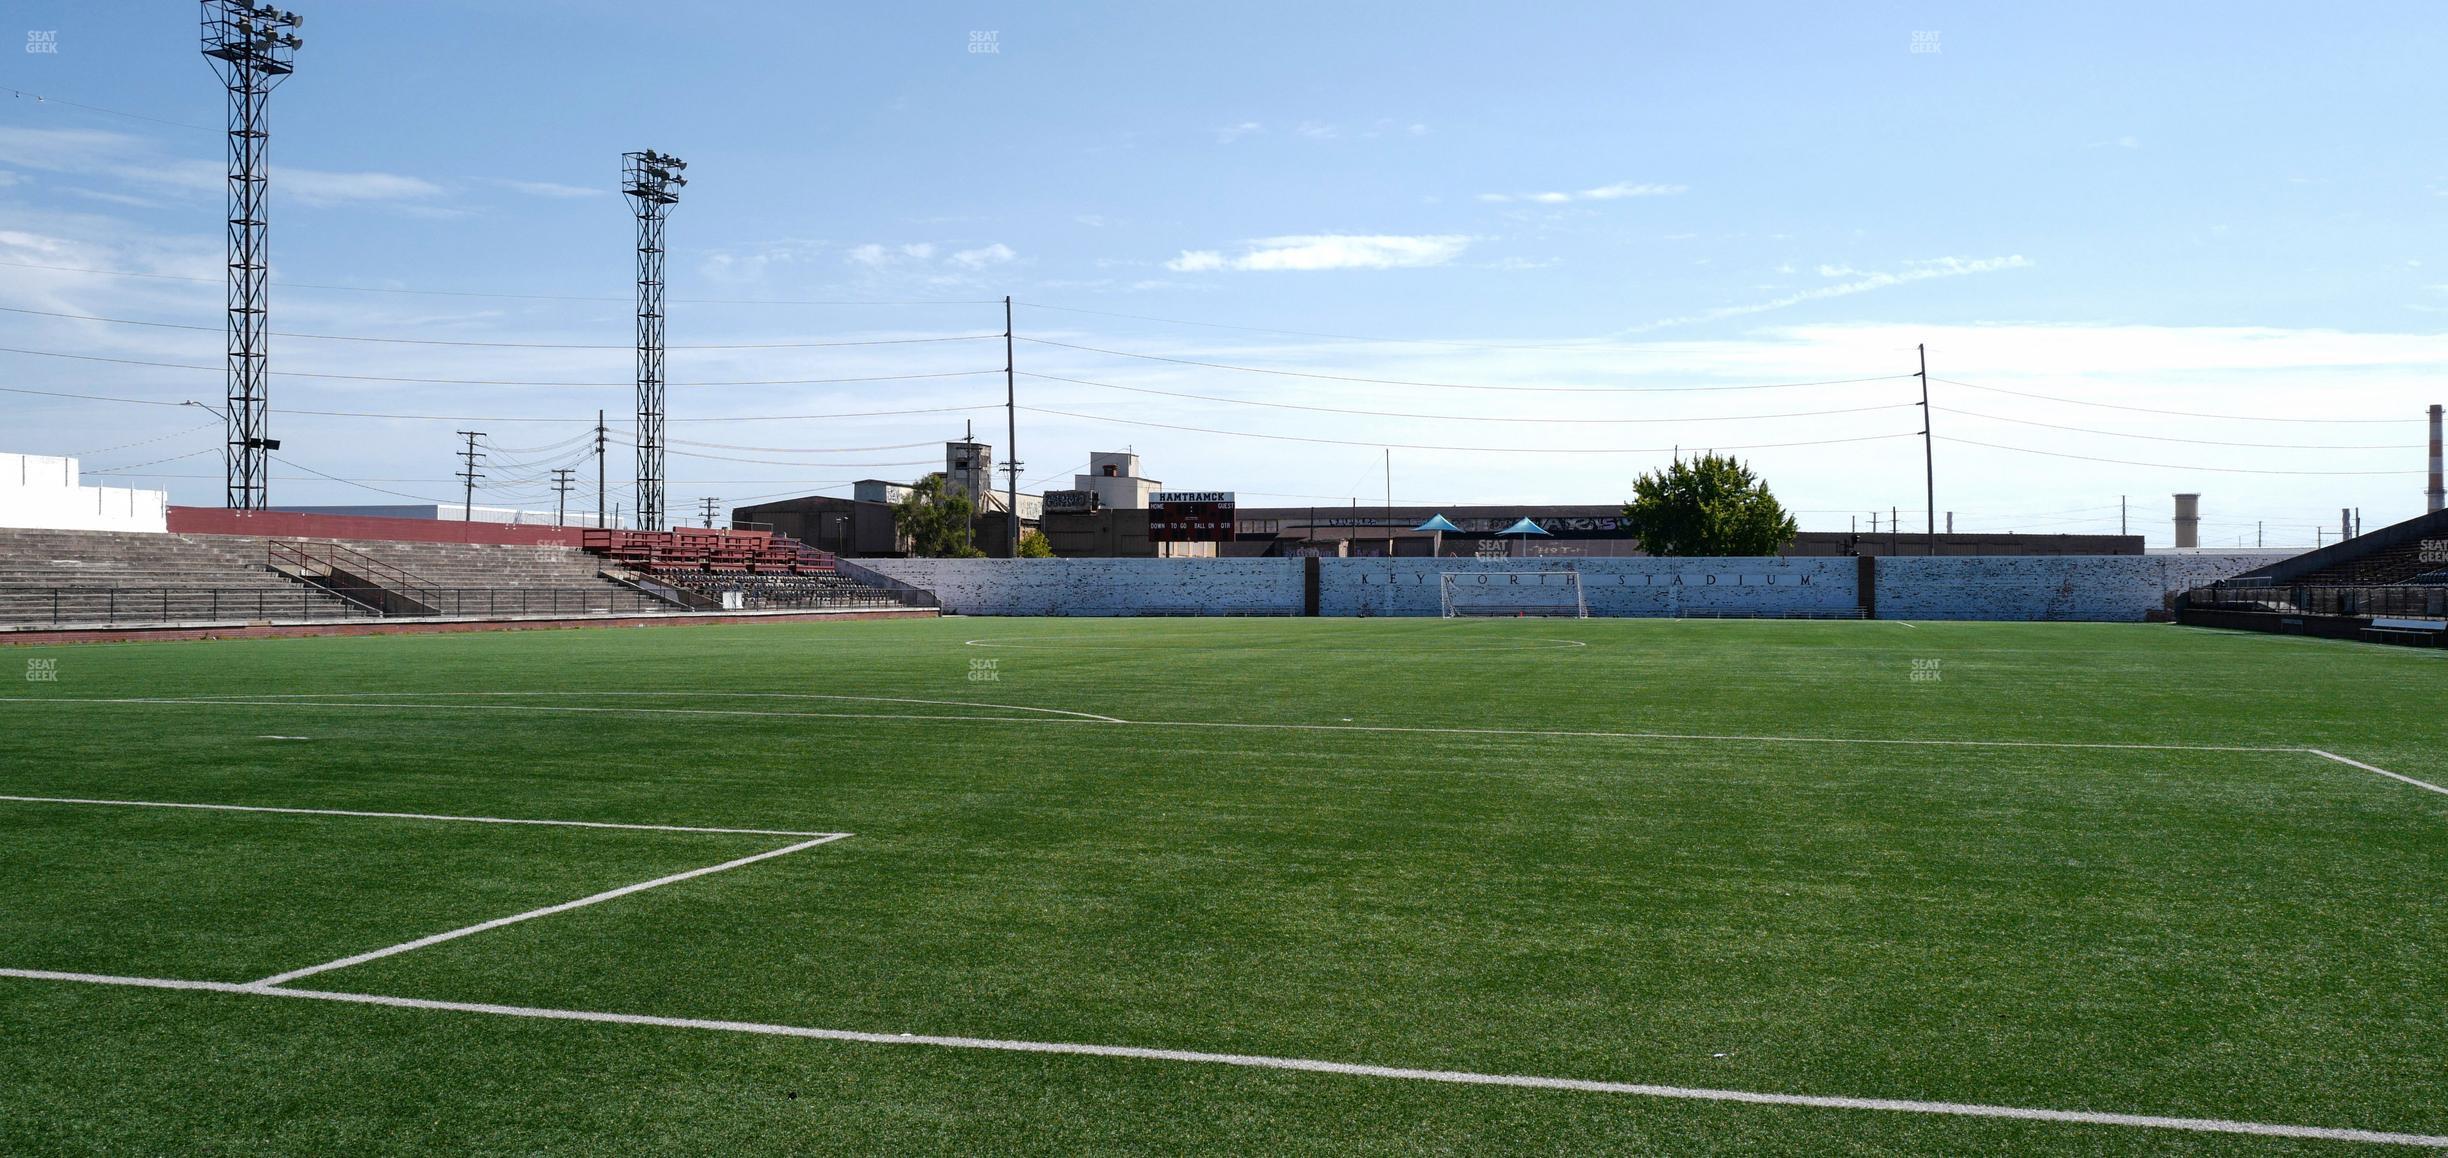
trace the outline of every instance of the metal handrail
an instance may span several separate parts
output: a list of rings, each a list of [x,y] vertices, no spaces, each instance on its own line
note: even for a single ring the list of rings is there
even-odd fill
[[[381,611],[342,597],[335,604],[323,598],[334,593],[306,586],[292,588],[248,587],[56,587],[0,589],[0,624],[154,623],[245,618],[265,619],[287,617],[305,620],[380,617]],[[23,610],[5,605],[32,597],[38,606]]]
[[[2186,592],[2186,606],[2207,609],[2248,605],[2250,609],[2291,614],[2350,616],[2416,616],[2437,617],[2448,613],[2448,587],[2433,585],[2380,585],[2345,587],[2295,584],[2277,585],[2252,585],[2228,580]]]

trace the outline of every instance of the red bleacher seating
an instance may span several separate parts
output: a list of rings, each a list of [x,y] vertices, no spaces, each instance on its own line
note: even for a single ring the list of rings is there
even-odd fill
[[[665,532],[589,529],[582,534],[582,549],[635,569],[659,572],[705,572],[766,575],[808,575],[834,572],[833,556],[787,536],[759,530],[680,529]]]

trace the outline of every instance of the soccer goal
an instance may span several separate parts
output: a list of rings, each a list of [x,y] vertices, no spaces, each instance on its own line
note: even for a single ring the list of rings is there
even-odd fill
[[[1447,618],[1470,616],[1528,616],[1588,618],[1588,612],[1578,571],[1480,571],[1440,573],[1442,615]]]

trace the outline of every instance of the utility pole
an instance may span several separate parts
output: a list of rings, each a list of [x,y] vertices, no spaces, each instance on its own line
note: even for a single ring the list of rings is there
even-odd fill
[[[665,218],[687,180],[678,174],[688,166],[680,159],[651,150],[623,153],[623,192],[630,200],[637,223],[636,272],[636,319],[637,489],[640,529],[659,530],[667,522],[665,507]]]
[[[463,522],[472,522],[472,500],[474,485],[483,476],[477,469],[479,461],[483,456],[477,449],[477,440],[484,436],[485,432],[457,431],[468,440],[465,449],[459,452],[464,461],[464,469],[458,473],[465,486],[463,505]]]
[[[607,521],[605,461],[607,435],[603,410],[599,408],[598,423],[595,433],[595,453],[598,469],[598,500],[595,516],[595,525],[599,528],[608,528],[611,524]]]
[[[566,514],[567,496],[572,486],[572,477],[575,468],[555,468],[553,472],[554,476],[554,487],[557,494],[556,527],[566,526]]]
[[[701,499],[702,524],[705,529],[712,529],[712,522],[719,499],[715,497],[709,496]]]
[[[2129,536],[2127,495],[2120,495],[2120,537]]]
[[[269,453],[280,446],[268,436],[267,366],[268,308],[268,265],[265,202],[267,178],[265,111],[269,92],[294,71],[294,53],[303,43],[293,32],[302,22],[298,15],[267,6],[258,8],[244,0],[205,0],[202,6],[202,49],[227,90],[226,249],[227,286],[225,447],[225,505],[231,510],[252,511],[268,508]]]
[[[2256,526],[2255,545],[2257,549],[2265,546],[2264,535],[2264,526],[2263,521],[2257,520]]]
[[[1888,553],[1892,555],[1900,553],[1899,541],[1900,531],[1900,509],[1891,506],[1888,523],[1888,529],[1890,541]]]
[[[1018,455],[1016,443],[1016,398],[1012,298],[1007,294],[1003,301],[1006,318],[1007,443],[1005,468],[1008,473],[1007,518],[1008,558],[1019,558],[1020,518],[1017,502],[1017,487],[1022,463]]]
[[[1390,448],[1385,448],[1385,482],[1386,490],[1385,511],[1387,530],[1387,557],[1391,560],[1395,555],[1395,523],[1391,515],[1391,483]]]
[[[1934,451],[1925,344],[1917,346],[1920,366],[1918,374],[1922,393],[1920,405],[1923,411],[1924,423],[1925,475],[1925,512],[1928,522],[1925,541],[1928,554],[1935,555]]]

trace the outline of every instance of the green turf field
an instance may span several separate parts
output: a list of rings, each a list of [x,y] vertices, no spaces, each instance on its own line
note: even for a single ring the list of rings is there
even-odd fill
[[[673,1151],[2163,1153],[2421,1152],[2422,1137],[2356,1143],[2316,1132],[2448,1133],[2448,794],[2313,753],[2448,785],[2448,654],[2158,626],[1636,621],[950,620],[0,649],[0,795],[0,844],[0,1152]],[[335,968],[319,966],[787,848],[794,850]],[[2119,1115],[2215,1120],[2221,1132],[2139,1124]],[[56,682],[16,682],[25,659],[56,660]],[[1134,1047],[1189,1056],[1112,1056],[1043,1046]],[[640,828],[482,823],[453,818],[578,821]],[[310,811],[175,809],[106,801]]]

